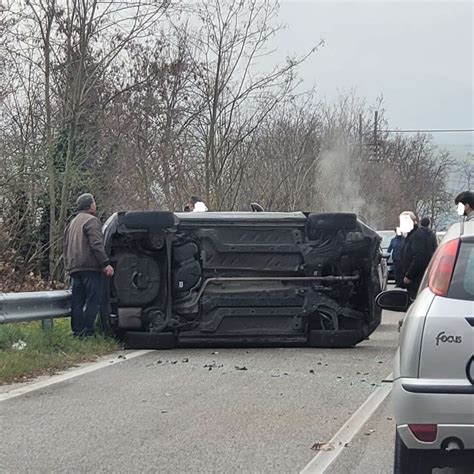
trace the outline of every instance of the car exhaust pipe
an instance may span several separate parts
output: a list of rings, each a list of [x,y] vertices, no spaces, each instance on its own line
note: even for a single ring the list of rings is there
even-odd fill
[[[459,439],[455,438],[448,438],[443,441],[441,445],[441,449],[446,452],[454,452],[461,451],[465,448],[463,444]]]

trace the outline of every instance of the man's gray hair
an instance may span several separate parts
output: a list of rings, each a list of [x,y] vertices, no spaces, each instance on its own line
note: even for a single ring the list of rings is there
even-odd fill
[[[92,194],[88,193],[84,193],[77,198],[76,203],[77,209],[78,211],[89,210],[94,202],[95,202],[95,200]]]

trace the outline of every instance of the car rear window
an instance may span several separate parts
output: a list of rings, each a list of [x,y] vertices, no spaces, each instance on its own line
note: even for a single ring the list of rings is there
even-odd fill
[[[448,298],[464,300],[474,301],[474,242],[467,242],[463,241],[460,248],[456,265],[453,275],[448,293]]]

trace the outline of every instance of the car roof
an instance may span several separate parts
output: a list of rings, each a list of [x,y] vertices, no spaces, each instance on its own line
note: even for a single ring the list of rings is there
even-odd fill
[[[474,221],[468,221],[464,222],[459,222],[454,224],[450,226],[442,240],[442,243],[458,238],[465,238],[474,236]]]

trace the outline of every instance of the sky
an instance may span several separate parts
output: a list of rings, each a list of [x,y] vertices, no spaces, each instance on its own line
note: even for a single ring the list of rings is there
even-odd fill
[[[323,39],[326,44],[300,67],[300,72],[304,88],[316,87],[318,96],[329,101],[337,97],[340,91],[355,89],[358,95],[365,97],[372,103],[383,94],[387,118],[391,128],[406,129],[474,129],[474,1],[386,1],[380,0],[362,1],[281,0],[279,20],[287,26],[276,38],[277,55],[281,57],[310,49]],[[438,133],[433,135],[437,144],[461,156],[474,149],[474,133]]]

